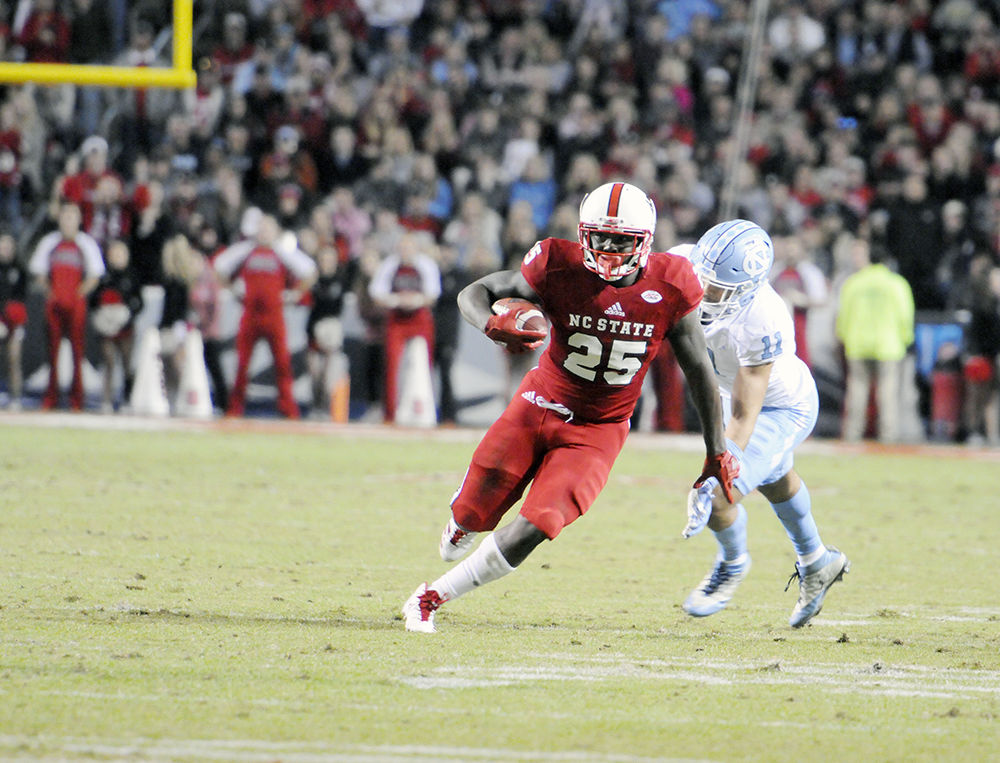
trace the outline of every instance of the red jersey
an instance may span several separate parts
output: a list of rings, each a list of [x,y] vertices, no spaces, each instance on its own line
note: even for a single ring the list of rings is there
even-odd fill
[[[653,253],[634,284],[618,288],[585,268],[579,243],[551,238],[539,242],[525,255],[520,272],[541,299],[541,305],[552,324],[550,345],[541,357],[536,375],[544,387],[541,392],[551,401],[568,407],[576,419],[591,422],[623,421],[630,417],[639,397],[645,374],[662,341],[679,320],[698,306],[703,290],[687,258],[664,253]]]
[[[258,245],[251,241],[241,241],[222,251],[214,261],[215,270],[228,279],[238,274],[243,280],[245,287],[244,303],[246,310],[254,312],[281,312],[283,305],[283,292],[292,275],[296,280],[310,276],[316,268],[309,256],[300,250],[277,250],[271,247]]]
[[[78,291],[81,282],[87,278],[97,278],[104,274],[105,269],[101,252],[95,240],[85,233],[78,233],[74,239],[65,239],[59,231],[53,231],[40,240],[29,263],[29,270],[34,276],[47,278],[50,289],[50,298],[56,303],[68,306],[83,298]]]
[[[257,246],[248,254],[239,271],[246,287],[245,304],[249,310],[280,310],[282,306],[282,294],[289,280],[288,272],[275,250],[269,247]]]

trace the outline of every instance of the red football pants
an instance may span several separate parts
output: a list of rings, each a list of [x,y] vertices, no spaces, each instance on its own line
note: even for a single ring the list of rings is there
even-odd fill
[[[248,369],[254,347],[259,339],[266,339],[273,358],[278,396],[277,407],[279,412],[289,419],[299,419],[299,412],[292,390],[293,379],[290,354],[288,349],[283,311],[279,308],[274,311],[261,312],[246,310],[242,316],[236,338],[236,345],[238,360],[237,372],[229,404],[228,414],[240,416],[244,414],[246,389],[248,382]]]
[[[390,423],[394,421],[399,391],[398,373],[406,343],[409,339],[420,336],[424,338],[427,344],[429,365],[433,365],[434,331],[433,315],[430,310],[424,309],[402,317],[390,315],[386,321],[385,336],[385,360],[384,421]]]
[[[84,394],[82,379],[82,369],[87,311],[86,303],[83,298],[76,298],[70,303],[48,300],[45,309],[47,324],[48,349],[50,368],[48,387],[42,402],[42,408],[53,408],[59,401],[58,363],[60,344],[64,336],[69,339],[72,352],[73,371],[69,397],[70,407],[75,410],[82,410]]]
[[[474,531],[494,530],[503,516],[520,498],[527,486],[532,483],[519,513],[551,539],[588,510],[607,482],[610,470],[625,442],[629,429],[629,422],[588,423],[566,420],[566,416],[528,401],[521,393],[540,392],[533,380],[535,372],[529,372],[509,405],[488,431],[478,446],[462,485],[452,501],[454,519],[466,529]]]

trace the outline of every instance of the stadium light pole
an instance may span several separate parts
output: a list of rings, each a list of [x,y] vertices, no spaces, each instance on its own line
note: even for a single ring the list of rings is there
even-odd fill
[[[727,157],[723,188],[719,210],[719,222],[732,219],[736,212],[736,198],[739,186],[739,177],[741,166],[747,154],[757,89],[764,32],[770,0],[754,0],[751,9],[751,26],[749,42],[743,53],[737,91],[738,108],[734,134]]]

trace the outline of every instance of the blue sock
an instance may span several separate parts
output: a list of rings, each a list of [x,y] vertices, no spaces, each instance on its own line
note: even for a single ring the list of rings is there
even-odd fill
[[[790,499],[786,501],[772,504],[772,508],[784,527],[791,541],[800,560],[812,556],[823,547],[819,532],[811,512],[811,500],[809,492],[803,481],[798,492]]]
[[[747,513],[741,503],[736,505],[738,512],[736,520],[728,527],[714,534],[719,545],[722,559],[728,562],[741,561],[747,554]]]

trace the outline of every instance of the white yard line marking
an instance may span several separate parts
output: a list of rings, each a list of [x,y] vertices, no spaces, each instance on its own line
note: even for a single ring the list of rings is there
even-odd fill
[[[107,757],[131,760],[170,760],[175,759],[226,760],[250,763],[273,761],[278,758],[286,763],[411,763],[415,761],[551,761],[559,763],[711,763],[709,759],[642,757],[624,754],[567,751],[548,752],[532,750],[439,746],[348,744],[316,742],[272,742],[261,740],[178,740],[152,739],[116,740],[75,737],[0,735],[0,749],[33,752],[32,760],[65,760],[60,755],[73,754],[90,757]]]
[[[699,659],[634,659],[613,655],[584,658],[557,654],[536,656],[546,665],[516,665],[482,668],[468,666],[435,669],[432,674],[402,678],[402,683],[417,689],[440,689],[503,686],[534,682],[565,681],[594,682],[623,680],[674,681],[723,686],[746,685],[774,685],[823,686],[836,693],[860,693],[878,696],[900,696],[948,699],[1000,698],[1000,671],[939,668],[915,665],[869,664],[824,664],[798,665],[789,663],[751,664]]]
[[[7,425],[93,430],[124,431],[177,431],[202,432],[206,431],[322,435],[337,435],[383,439],[468,443],[478,443],[486,430],[481,428],[450,428],[416,429],[356,422],[344,424],[264,418],[230,418],[207,421],[188,420],[177,418],[148,418],[139,416],[29,411],[17,413],[0,412],[0,426]],[[797,453],[864,457],[871,454],[906,455],[984,461],[1000,461],[1000,448],[971,448],[964,446],[935,443],[888,446],[873,442],[851,444],[833,440],[808,440],[797,449]],[[704,444],[701,435],[688,433],[649,433],[631,432],[626,447],[642,450],[667,450],[695,453],[703,452]]]

